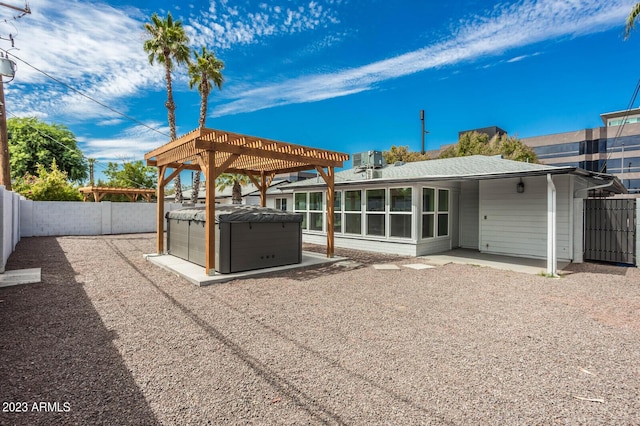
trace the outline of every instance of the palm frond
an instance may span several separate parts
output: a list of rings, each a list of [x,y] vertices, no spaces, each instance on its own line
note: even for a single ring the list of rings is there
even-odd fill
[[[628,39],[632,30],[634,29],[636,20],[640,17],[640,2],[637,2],[633,7],[629,15],[626,20],[625,31],[624,38]]]

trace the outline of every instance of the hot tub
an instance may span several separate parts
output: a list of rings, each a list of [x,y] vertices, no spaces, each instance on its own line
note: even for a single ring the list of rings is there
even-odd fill
[[[302,259],[302,249],[301,214],[249,205],[215,205],[215,270],[220,273],[230,273],[300,263]],[[168,253],[204,267],[205,263],[205,206],[200,207],[192,207],[171,211],[166,214],[167,222],[167,241]]]

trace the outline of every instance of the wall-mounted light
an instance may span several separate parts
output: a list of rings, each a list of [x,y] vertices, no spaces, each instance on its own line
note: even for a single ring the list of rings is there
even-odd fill
[[[521,177],[519,183],[517,183],[517,193],[524,193],[525,189],[525,186],[523,181]]]

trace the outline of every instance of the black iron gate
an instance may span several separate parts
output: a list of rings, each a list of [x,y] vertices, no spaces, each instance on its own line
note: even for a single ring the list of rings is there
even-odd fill
[[[636,199],[586,199],[585,204],[585,248],[584,259],[588,260],[630,264],[635,264],[636,204]]]

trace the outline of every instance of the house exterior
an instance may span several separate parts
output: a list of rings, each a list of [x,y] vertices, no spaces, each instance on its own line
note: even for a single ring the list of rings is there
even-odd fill
[[[479,250],[483,252],[549,260],[552,254],[556,260],[582,262],[583,200],[592,188],[603,188],[611,192],[624,192],[622,185],[614,176],[586,171],[578,168],[525,163],[484,156],[455,158],[389,165],[376,169],[354,168],[335,173],[334,231],[336,247],[415,256],[438,253],[459,247]],[[327,228],[326,188],[322,179],[314,178],[275,187],[267,196],[267,207],[276,207],[276,201],[286,199],[287,209],[303,214],[303,242],[325,244]]]

